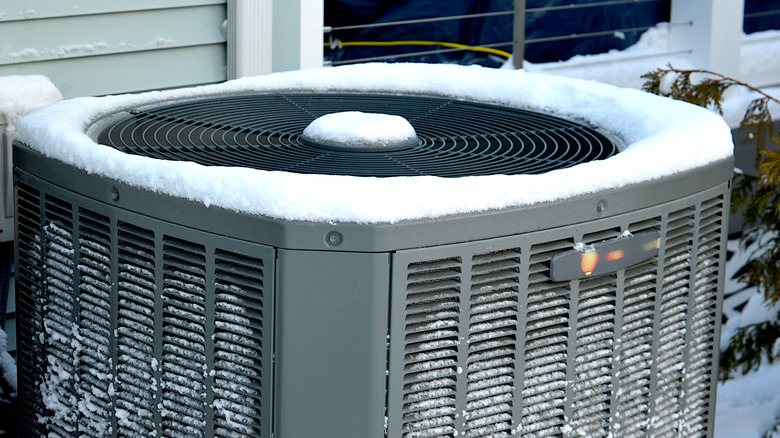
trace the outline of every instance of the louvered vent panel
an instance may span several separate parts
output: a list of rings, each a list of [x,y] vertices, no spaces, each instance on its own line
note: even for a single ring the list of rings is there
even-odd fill
[[[118,423],[118,436],[137,438],[149,436],[155,432],[155,415],[159,383],[153,371],[160,369],[155,354],[155,303],[157,299],[155,269],[156,257],[154,232],[126,222],[118,222],[118,273],[117,292],[118,300],[117,323],[117,401]]]
[[[458,328],[462,310],[461,283],[461,258],[452,258],[412,264],[408,266],[404,350],[403,425],[404,437],[414,437],[455,436],[457,380],[458,373],[464,371],[458,367],[460,343]]]
[[[78,255],[80,320],[79,325],[80,361],[78,406],[81,417],[79,424],[79,433],[85,436],[94,437],[110,436],[113,432],[111,421],[114,412],[111,399],[113,390],[113,377],[111,354],[111,319],[105,316],[111,314],[111,237],[110,222],[107,217],[85,209],[79,209]]]
[[[266,322],[274,300],[264,291],[273,287],[274,249],[194,231],[190,233],[166,223],[134,215],[72,194],[54,195],[19,182],[19,310],[21,326],[19,331],[20,395],[25,414],[22,436],[73,437],[204,437],[270,436],[271,380],[270,366],[272,327]],[[226,245],[229,249],[220,249],[214,242]]]
[[[44,274],[42,243],[43,239],[41,207],[41,194],[37,189],[21,182],[17,186],[17,218],[16,229],[18,238],[16,242],[19,259],[17,267],[17,342],[20,347],[17,351],[19,402],[23,411],[27,413],[21,420],[22,433],[38,436],[44,435],[43,426],[37,421],[46,414],[38,389],[42,387],[45,365],[45,353],[42,340],[44,312],[44,293],[42,289]]]
[[[722,244],[724,198],[720,197],[701,203],[678,203],[678,209],[656,210],[655,215],[609,227],[573,227],[569,238],[562,230],[431,249],[427,258],[425,249],[404,254],[405,306],[400,309],[404,315],[404,376],[406,401],[412,384],[420,384],[422,379],[412,381],[409,369],[421,366],[409,356],[410,347],[435,338],[436,354],[424,367],[437,370],[423,381],[436,391],[426,402],[426,416],[405,406],[403,420],[408,432],[410,414],[428,428],[414,431],[414,436],[454,436],[453,427],[459,436],[511,436],[536,437],[560,436],[629,437],[662,436],[703,437],[711,433],[713,368],[716,353],[718,273]],[[572,249],[576,241],[588,245],[647,232],[659,232],[659,255],[610,274],[564,282],[553,282],[549,276],[552,256]],[[465,355],[459,339],[468,341]],[[462,292],[468,288],[468,309]],[[469,366],[459,375],[459,365],[465,363]]]
[[[164,236],[163,291],[163,343],[162,368],[163,374],[162,419],[163,437],[195,437],[204,436],[206,425],[206,376],[208,371],[206,353],[206,263],[204,246],[171,237]]]
[[[264,280],[265,280],[263,260],[217,249],[216,256],[214,358],[214,382],[215,436],[232,437],[239,435],[261,436],[263,399],[262,363],[271,359],[264,357],[263,344]]]
[[[549,262],[554,254],[571,249],[574,244],[573,240],[561,240],[535,245],[531,248],[527,294],[525,298],[527,309],[525,324],[526,330],[523,364],[524,383],[521,392],[523,402],[521,432],[523,437],[546,437],[558,433],[565,423],[564,406],[566,399],[567,373],[567,356],[569,352],[569,337],[571,301],[571,290],[563,283],[552,282],[549,275]]]
[[[689,331],[691,344],[686,372],[685,404],[683,433],[690,435],[707,433],[709,414],[714,407],[714,400],[710,400],[710,389],[713,382],[713,361],[717,360],[714,348],[716,337],[716,320],[718,316],[718,293],[717,289],[719,262],[722,243],[723,214],[724,209],[722,196],[702,203],[698,226],[697,259],[694,278],[693,305]]]
[[[690,208],[670,213],[667,219],[667,227],[665,239],[663,289],[660,299],[660,317],[658,335],[658,349],[656,361],[658,380],[655,396],[652,422],[654,434],[660,437],[669,437],[676,436],[682,406],[685,345],[688,308],[688,299],[690,292],[691,266],[695,209]]]
[[[657,290],[656,284],[658,274],[657,261],[652,259],[633,267],[626,269],[623,287],[623,306],[621,326],[621,334],[619,340],[619,353],[617,381],[620,387],[617,393],[617,412],[621,413],[617,420],[617,425],[613,428],[616,437],[635,437],[646,436],[649,423],[649,415],[651,404],[651,387],[653,356],[652,347]],[[629,225],[629,229],[635,234],[651,231],[660,231],[661,217]]]
[[[472,259],[469,310],[467,388],[465,416],[466,437],[508,436],[512,429],[512,411],[516,372],[515,367],[517,338],[520,249],[507,250],[475,255]]]
[[[45,196],[44,257],[45,274],[44,279],[44,288],[47,299],[44,318],[44,331],[47,363],[42,391],[44,403],[51,413],[48,419],[48,426],[53,434],[68,436],[77,434],[78,411],[72,402],[77,396],[78,357],[80,352],[72,346],[72,341],[78,338],[78,326],[74,320],[76,300],[74,289],[74,245],[72,207],[69,203],[53,196]]]

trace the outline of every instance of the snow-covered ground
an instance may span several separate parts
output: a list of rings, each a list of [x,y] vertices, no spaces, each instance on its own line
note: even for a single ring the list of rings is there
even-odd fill
[[[576,56],[566,61],[546,64],[524,64],[524,70],[532,72],[540,72],[602,82],[622,87],[641,88],[644,81],[641,76],[650,71],[670,65],[680,69],[695,68],[684,54],[672,52],[668,24],[662,23],[642,34],[638,43],[622,51],[614,51],[596,55]],[[780,31],[765,31],[744,36],[740,59],[741,73],[747,75],[780,69]],[[759,95],[739,87],[733,87],[727,94],[727,100],[724,105],[724,117],[731,127],[738,126],[748,103]],[[780,76],[775,85],[763,90],[776,97],[780,97]],[[780,106],[772,105],[770,108],[776,117],[780,117]],[[511,61],[505,64],[505,68],[511,68]]]
[[[715,438],[777,438],[776,436],[764,437],[764,433],[777,422],[780,415],[780,362],[772,364],[763,363],[758,371],[743,375],[736,372],[733,379],[719,383],[716,410],[716,421]],[[726,274],[727,279],[726,292],[738,292],[724,302],[724,311],[730,319],[722,326],[721,339],[721,348],[725,348],[739,327],[766,321],[777,317],[780,307],[767,308],[762,295],[754,288],[747,288],[732,278],[755,248],[742,248],[737,240],[729,242],[728,248],[735,253],[727,265]],[[741,311],[736,311],[731,307],[745,302],[746,299],[747,303]],[[777,343],[775,351],[780,347]]]

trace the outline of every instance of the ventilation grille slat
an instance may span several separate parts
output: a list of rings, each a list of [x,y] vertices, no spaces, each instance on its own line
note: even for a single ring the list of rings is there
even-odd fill
[[[404,373],[403,410],[403,431],[405,437],[452,436],[455,431],[456,404],[456,381],[458,373],[464,371],[457,367],[458,359],[459,339],[457,327],[461,304],[460,273],[462,261],[458,258],[409,265],[407,287],[410,291],[406,303],[407,312],[406,326],[412,331],[406,336],[404,352],[406,365]]]
[[[263,357],[262,347],[263,337],[264,279],[264,265],[263,260],[225,251],[218,251],[216,257],[215,306],[214,363],[214,399],[216,428],[214,433],[219,436],[232,436],[236,434],[259,435],[262,422],[261,395],[264,389],[261,377],[263,362],[270,359]]]
[[[207,372],[205,315],[206,286],[205,247],[164,235],[163,258],[163,351],[161,367],[163,372],[162,419],[164,436],[202,436],[206,426],[206,387],[205,376]]]
[[[48,413],[38,393],[43,384],[46,366],[44,346],[40,334],[44,332],[44,310],[43,306],[45,293],[43,284],[44,270],[42,219],[41,208],[42,195],[37,189],[19,181],[17,185],[17,200],[16,204],[17,216],[16,226],[17,238],[16,244],[20,262],[17,268],[17,338],[18,348],[17,357],[19,397],[20,409],[27,414],[21,417],[21,430],[36,436],[46,435],[45,426],[37,419],[44,418]]]
[[[519,278],[521,260],[518,248],[474,255],[471,262],[471,282],[468,337],[467,387],[465,417],[466,437],[506,434],[512,431],[512,411],[516,372],[515,368],[517,339]]]
[[[111,247],[110,224],[108,217],[83,209],[79,209],[78,267],[80,279],[79,298],[81,307],[79,327],[80,359],[80,374],[81,384],[79,389],[80,399],[79,408],[82,418],[79,422],[79,432],[87,436],[102,436],[106,430],[111,430],[113,379],[112,363],[110,350],[111,340],[111,321],[104,316],[111,314]]]

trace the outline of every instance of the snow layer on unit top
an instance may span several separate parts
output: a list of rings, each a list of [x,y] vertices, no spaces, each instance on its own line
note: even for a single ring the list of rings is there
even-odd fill
[[[492,69],[476,66],[416,64],[363,64],[341,67],[312,69],[239,79],[215,85],[132,95],[70,99],[36,110],[19,121],[17,139],[45,155],[97,174],[150,190],[232,210],[290,220],[372,223],[394,222],[515,207],[575,197],[661,178],[694,169],[731,156],[733,148],[730,129],[720,117],[699,107],[631,89],[623,89],[597,82],[536,74],[518,70]],[[278,90],[339,90],[428,94],[512,106],[555,114],[593,124],[621,138],[627,146],[618,154],[604,161],[594,161],[538,175],[500,175],[447,178],[424,176],[383,178],[302,174],[223,167],[208,167],[189,162],[174,162],[129,155],[96,143],[89,127],[106,116],[135,107],[227,93],[246,93]]]
[[[61,93],[47,77],[40,75],[12,75],[10,76],[0,76],[0,124],[14,124],[20,118],[36,108],[56,102],[62,99]]]

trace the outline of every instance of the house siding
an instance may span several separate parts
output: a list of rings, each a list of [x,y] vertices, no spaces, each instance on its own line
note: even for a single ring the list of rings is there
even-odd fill
[[[39,1],[0,0],[0,75],[43,74],[51,79],[65,97],[112,94],[205,84],[224,81],[226,77],[226,40],[223,24],[227,15],[225,1],[167,0],[161,1],[135,0],[131,2],[106,2],[102,0],[80,0],[77,5],[70,1],[55,0]]]

